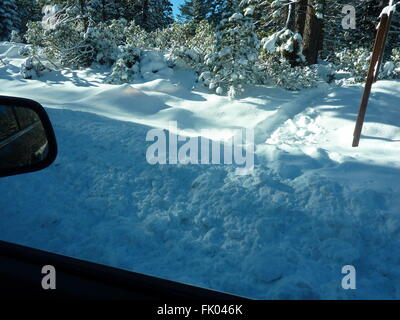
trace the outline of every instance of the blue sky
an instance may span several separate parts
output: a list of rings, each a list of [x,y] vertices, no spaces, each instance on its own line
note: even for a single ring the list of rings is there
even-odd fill
[[[174,15],[176,16],[179,12],[179,6],[185,2],[185,0],[170,0],[173,5]]]

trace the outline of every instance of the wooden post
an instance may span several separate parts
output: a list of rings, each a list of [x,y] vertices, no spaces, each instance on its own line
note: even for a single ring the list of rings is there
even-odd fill
[[[381,52],[377,67],[376,68],[374,80],[374,84],[378,79],[378,78],[381,66],[384,56],[384,51],[388,36],[390,29],[393,13],[393,11],[390,11],[387,23],[387,25],[385,28],[385,33],[383,43],[383,48],[381,51]],[[392,1],[391,0],[390,5],[392,5]]]
[[[388,14],[383,14],[380,22],[376,37],[372,56],[364,91],[361,102],[358,116],[354,132],[353,147],[358,147],[361,135],[363,125],[367,108],[369,98],[374,80],[378,78],[377,77],[379,72],[378,66],[381,62],[383,57],[383,53],[385,46],[385,42],[387,38],[388,29],[390,28],[389,21],[390,23]]]

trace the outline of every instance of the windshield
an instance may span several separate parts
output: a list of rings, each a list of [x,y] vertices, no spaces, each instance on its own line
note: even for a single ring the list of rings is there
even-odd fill
[[[0,182],[0,239],[6,241],[162,278],[257,299],[396,299],[400,297],[399,260],[396,256],[400,226],[399,204],[400,92],[400,42],[395,33],[388,33],[385,50],[372,57],[378,19],[382,11],[396,29],[398,17],[393,8],[370,1],[181,1],[47,1],[44,7],[40,1],[9,1],[0,15],[0,94],[34,99],[45,107],[54,128],[59,150],[58,158],[50,167],[39,172],[4,178]],[[361,99],[371,60],[380,61],[379,76],[372,89],[359,148],[351,146]],[[2,20],[3,11],[18,19]]]

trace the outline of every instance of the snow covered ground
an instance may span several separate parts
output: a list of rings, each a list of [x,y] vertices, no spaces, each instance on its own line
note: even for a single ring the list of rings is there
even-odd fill
[[[54,71],[36,80],[26,80],[18,73],[22,60],[18,53],[18,46],[0,42],[0,57],[5,63],[0,65],[0,94],[32,98],[45,106],[54,126],[59,146],[59,154],[55,163],[44,171],[1,179],[0,184],[0,239],[151,275],[259,299],[357,299],[400,298],[400,184],[400,108],[400,82],[380,81],[374,86],[359,149],[350,147],[362,89],[359,85],[338,87],[322,84],[317,88],[292,93],[276,88],[252,87],[242,99],[234,101],[213,94],[195,83],[195,74],[188,70],[176,69],[158,73],[149,73],[145,80],[123,85],[105,84],[106,70],[96,69]],[[180,132],[194,135],[206,128],[214,130],[211,138],[218,139],[236,128],[254,128],[256,135],[256,156],[253,174],[245,176],[235,176],[235,165],[149,165],[145,155],[150,142],[144,140],[150,128],[168,128],[168,121],[177,121]],[[343,265],[354,265],[357,272],[357,290],[343,290],[341,286]]]

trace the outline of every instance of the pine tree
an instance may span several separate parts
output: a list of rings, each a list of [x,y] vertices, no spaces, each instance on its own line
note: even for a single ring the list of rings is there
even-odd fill
[[[172,4],[169,0],[139,0],[135,6],[136,10],[136,14],[135,21],[139,26],[143,28],[147,31],[153,31],[157,29],[161,29],[167,27],[173,23]]]
[[[187,1],[179,7],[180,11],[179,20],[184,21],[192,21],[197,23],[202,20],[205,20],[207,17],[211,8],[210,6],[212,1],[208,0],[187,0]]]
[[[229,0],[187,0],[184,4],[179,7],[180,13],[178,16],[178,19],[183,22],[198,22],[202,20],[206,20],[211,23],[215,26],[222,20],[222,15],[228,10],[230,10],[231,4]]]
[[[298,29],[303,27],[301,25],[300,7],[296,2],[289,0],[242,0],[252,3],[254,6],[257,28],[260,35],[265,36],[262,40],[264,53],[275,56],[274,60],[278,63],[283,60],[287,62],[292,66],[297,66],[304,63],[305,59],[303,55],[302,36]]]
[[[230,6],[217,28],[216,37],[216,42],[212,53],[205,57],[205,62],[206,68],[199,78],[212,90],[216,90],[216,94],[228,94],[229,97],[234,98],[241,94],[244,90],[244,85],[257,82],[258,73],[255,64],[258,56],[259,48],[259,42],[255,31],[254,22],[252,15],[253,11],[247,6],[247,1],[240,6],[238,5],[237,1],[233,0]]]
[[[15,0],[0,0],[0,40],[9,40],[12,30],[18,30],[18,26],[20,23],[17,11],[17,6]]]
[[[155,23],[158,29],[159,28],[165,28],[169,26],[174,22],[172,4],[169,0],[159,0],[155,2],[159,4],[155,6],[155,10],[156,14],[159,18],[158,23]]]
[[[193,21],[197,23],[201,21],[201,20],[205,20],[207,16],[208,6],[209,4],[207,0],[192,0],[193,10]]]
[[[42,6],[35,0],[20,0],[16,1],[19,21],[18,30],[20,34],[21,35],[25,33],[27,29],[27,23],[30,21],[40,21],[42,18],[42,12],[41,14]]]

